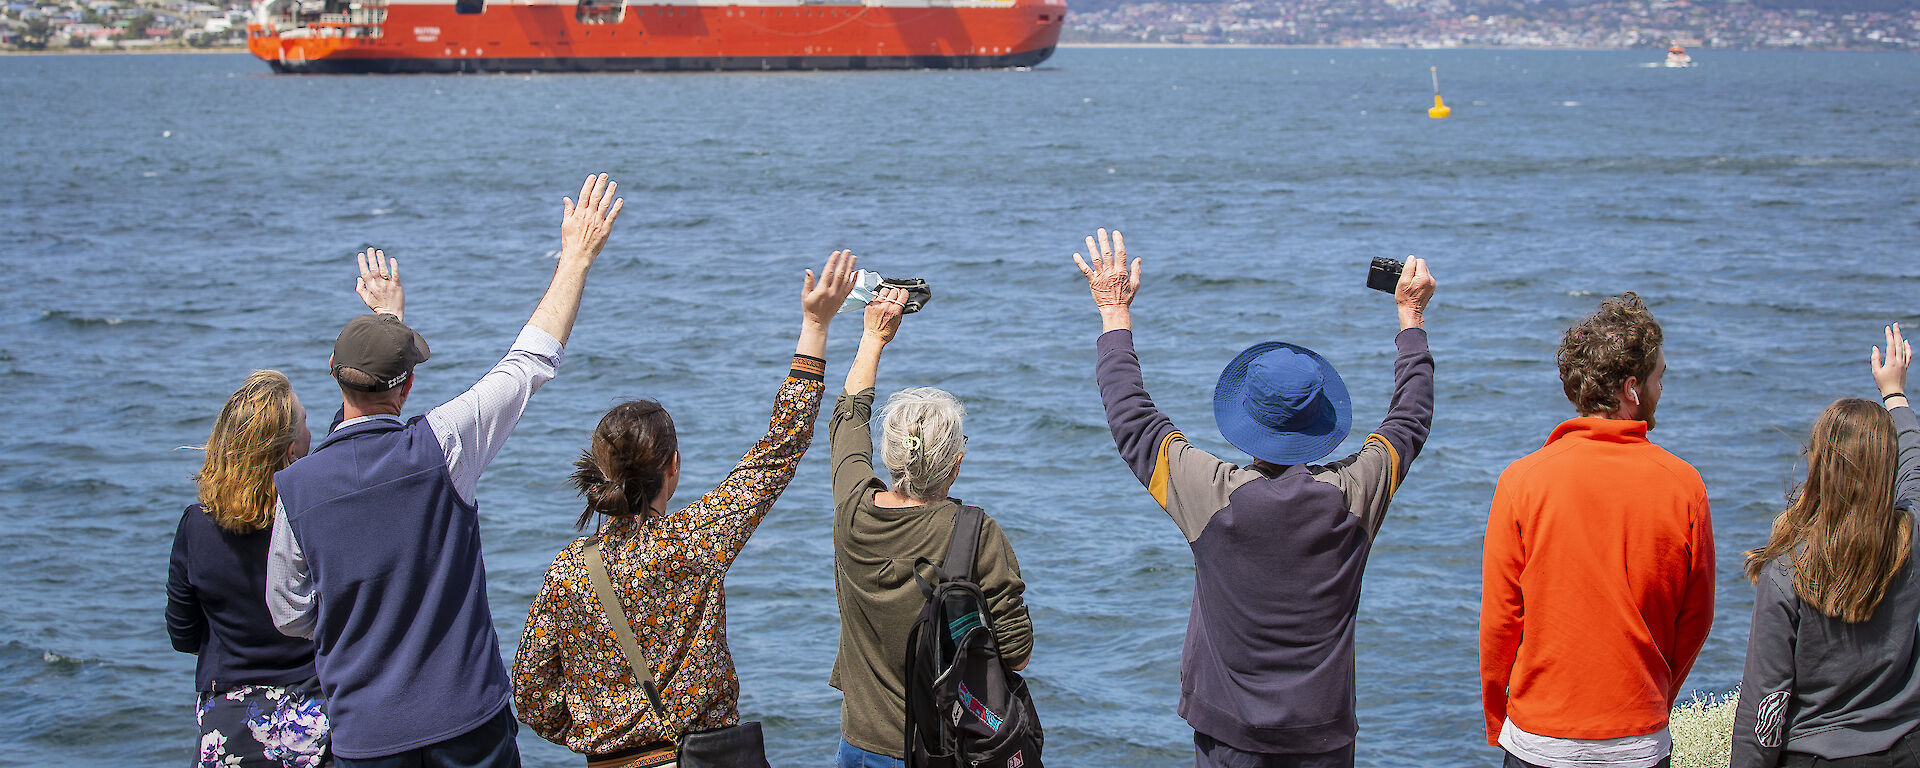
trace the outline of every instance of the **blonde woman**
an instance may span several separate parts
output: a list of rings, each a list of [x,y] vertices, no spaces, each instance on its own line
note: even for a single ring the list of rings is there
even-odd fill
[[[832,487],[835,503],[833,526],[836,591],[841,622],[839,648],[829,683],[844,693],[837,768],[897,768],[905,764],[906,654],[910,629],[926,600],[914,580],[913,562],[919,557],[943,561],[961,503],[949,496],[965,454],[964,407],[952,394],[928,386],[894,392],[885,406],[880,462],[892,482],[883,482],[875,474],[870,426],[877,368],[885,346],[896,336],[907,291],[888,287],[866,306],[864,334],[831,418]],[[1017,560],[1000,526],[988,515],[981,524],[973,572],[987,599],[991,627],[1003,660],[1012,671],[1026,667],[1033,647],[1032,628]]]
[[[264,603],[267,553],[275,507],[274,473],[307,454],[311,441],[305,411],[286,377],[278,371],[265,370],[252,373],[223,406],[208,439],[203,467],[196,476],[199,502],[185,509],[174,540],[168,576],[166,623],[175,650],[196,654],[197,720],[201,734],[196,766],[279,766],[313,768],[329,762],[329,728],[315,678],[313,642],[278,633]]]
[[[1785,766],[1920,767],[1920,584],[1913,561],[1916,544],[1915,505],[1920,503],[1920,425],[1903,388],[1912,350],[1896,325],[1887,328],[1885,361],[1876,347],[1871,360],[1882,402],[1847,398],[1830,405],[1814,423],[1806,452],[1807,476],[1775,523],[1766,546],[1747,552],[1747,574],[1757,587],[1747,658],[1734,725],[1732,765],[1736,768]]]

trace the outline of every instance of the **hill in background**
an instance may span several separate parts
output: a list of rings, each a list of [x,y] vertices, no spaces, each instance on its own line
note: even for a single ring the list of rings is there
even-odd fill
[[[1062,41],[1206,44],[1275,44],[1374,47],[1541,47],[1630,48],[1664,47],[1672,43],[1715,48],[1920,50],[1920,0],[1070,0],[1069,25]]]

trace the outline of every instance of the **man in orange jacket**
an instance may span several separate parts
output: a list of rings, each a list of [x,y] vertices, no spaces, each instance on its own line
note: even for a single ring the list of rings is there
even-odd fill
[[[1567,331],[1557,354],[1564,391],[1581,416],[1558,425],[1542,448],[1510,465],[1498,479],[1485,540],[1480,637],[1481,674],[1488,743],[1504,748],[1507,768],[1650,768],[1670,764],[1668,714],[1710,630],[1714,596],[1714,548],[1707,493],[1694,467],[1646,439],[1653,426],[1665,367],[1661,328],[1640,298],[1631,293],[1603,301],[1598,311]]]

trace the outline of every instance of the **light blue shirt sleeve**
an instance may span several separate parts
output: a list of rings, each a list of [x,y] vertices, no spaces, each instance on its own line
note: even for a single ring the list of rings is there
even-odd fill
[[[284,508],[276,497],[273,523],[267,559],[266,590],[265,598],[269,612],[277,629],[285,635],[311,639],[316,621],[318,600],[304,554],[287,520]]]
[[[445,404],[429,411],[425,418],[442,446],[454,488],[462,500],[473,504],[480,475],[504,446],[534,392],[556,375],[564,347],[548,333],[529,324],[523,328],[507,355],[483,376],[472,388]]]

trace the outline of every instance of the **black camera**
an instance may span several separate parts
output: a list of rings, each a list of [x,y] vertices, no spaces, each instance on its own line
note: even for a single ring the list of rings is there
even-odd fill
[[[1366,287],[1391,294],[1395,293],[1398,281],[1404,268],[1404,263],[1398,260],[1382,257],[1374,257],[1367,274]]]

